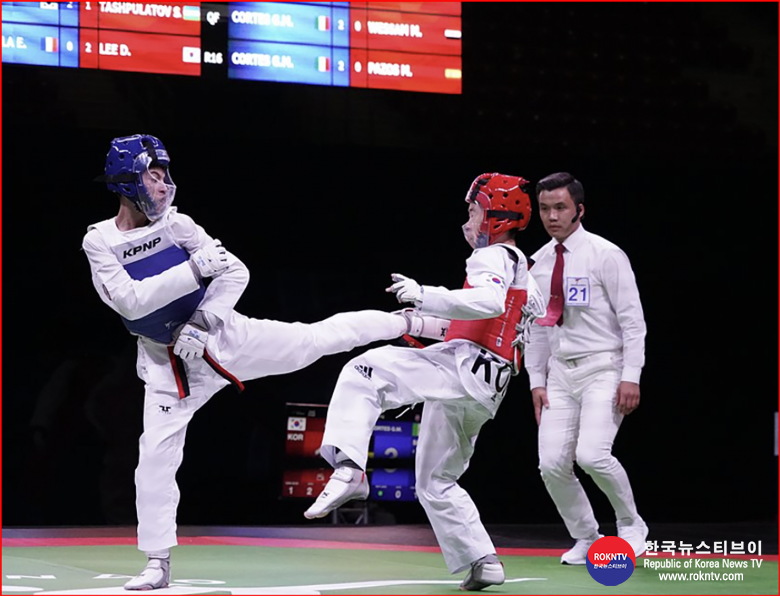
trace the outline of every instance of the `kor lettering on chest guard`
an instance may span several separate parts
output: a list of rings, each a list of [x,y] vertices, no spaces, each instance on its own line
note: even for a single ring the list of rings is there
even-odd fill
[[[124,259],[130,258],[141,252],[152,249],[160,243],[162,239],[160,236],[150,241],[146,242],[141,245],[124,250],[123,255]]]

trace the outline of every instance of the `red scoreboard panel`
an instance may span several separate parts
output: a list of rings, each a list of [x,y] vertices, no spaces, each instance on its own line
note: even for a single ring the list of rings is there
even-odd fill
[[[201,74],[200,37],[170,36],[150,33],[89,29],[82,29],[81,33],[80,48],[80,64],[82,68],[96,68],[108,70],[187,75],[197,76]]]
[[[311,458],[318,458],[325,427],[325,418],[326,406],[308,406],[308,411],[292,412],[292,415],[288,415],[285,454],[292,457]]]
[[[305,469],[301,470],[291,469],[285,469],[283,475],[283,479],[282,496],[291,498],[306,497],[312,498],[318,496],[325,486],[333,470],[317,469]]]
[[[462,92],[461,52],[462,54],[460,3],[405,3],[395,2],[360,3],[352,2],[350,6],[350,86],[383,89],[458,94]],[[443,15],[448,10],[451,16]]]
[[[80,67],[97,69],[197,76],[201,75],[201,16],[199,3],[164,2],[150,3],[106,2],[80,2],[79,8],[80,42]]]
[[[353,49],[350,53],[352,64],[352,70],[350,83],[351,87],[360,87],[414,91],[449,93],[461,93],[462,80],[461,69],[461,58],[457,56],[430,55]]]
[[[384,10],[444,15],[461,16],[461,2],[349,2],[350,9],[361,8],[371,8],[377,10]]]
[[[461,56],[461,18],[457,17],[372,10],[362,10],[351,8],[352,29],[350,35],[350,47],[417,53],[441,54],[457,56]]]
[[[319,454],[323,436],[327,411],[327,406],[323,404],[288,403],[286,404],[287,422],[287,431],[285,447],[285,466],[283,472],[281,492],[281,498],[315,498],[324,488],[333,470],[325,469],[326,464]]]
[[[201,32],[201,14],[199,2],[186,3],[176,2],[136,3],[124,2],[81,2],[79,8],[79,26],[82,27],[168,34],[199,36]]]

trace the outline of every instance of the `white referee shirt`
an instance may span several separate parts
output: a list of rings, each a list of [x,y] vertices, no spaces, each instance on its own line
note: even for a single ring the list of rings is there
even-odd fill
[[[623,360],[622,380],[638,383],[644,363],[644,343],[646,328],[636,280],[627,255],[616,245],[597,235],[588,232],[581,226],[565,240],[563,281],[564,295],[563,325],[548,327],[533,325],[530,344],[523,355],[532,388],[545,387],[550,356],[562,360],[576,359],[602,352],[622,352]],[[556,258],[555,247],[559,242],[554,238],[532,256],[534,262],[531,271],[549,304],[552,273]]]

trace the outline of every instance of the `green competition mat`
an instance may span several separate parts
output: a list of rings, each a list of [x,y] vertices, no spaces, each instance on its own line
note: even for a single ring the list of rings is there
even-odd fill
[[[448,575],[441,554],[382,545],[354,545],[355,548],[246,546],[225,544],[197,545],[177,546],[172,552],[172,582],[170,588],[154,591],[155,596],[201,594],[464,594],[458,588],[464,574]],[[505,554],[512,549],[498,549],[508,578],[505,584],[488,588],[484,594],[778,594],[778,556],[764,556],[759,568],[747,558],[747,567],[670,570],[675,573],[710,573],[710,576],[661,578],[668,571],[643,567],[643,558],[637,559],[637,568],[626,582],[615,587],[602,586],[589,575],[588,568],[561,566],[558,556],[525,556]],[[97,546],[3,546],[3,595],[30,594],[131,594],[122,588],[123,582],[140,571],[145,562],[143,555],[130,544],[106,544]]]

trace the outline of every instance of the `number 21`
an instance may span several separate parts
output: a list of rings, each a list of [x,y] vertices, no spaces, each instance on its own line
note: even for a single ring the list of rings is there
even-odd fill
[[[569,288],[569,301],[572,302],[581,302],[579,301],[585,302],[587,298],[586,295],[586,287],[573,287]],[[578,301],[577,297],[578,289],[581,293],[581,297]]]

